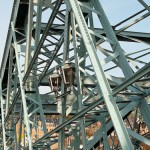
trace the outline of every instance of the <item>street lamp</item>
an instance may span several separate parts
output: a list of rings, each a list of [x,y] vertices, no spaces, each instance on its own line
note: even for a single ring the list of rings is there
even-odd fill
[[[64,66],[62,66],[62,75],[65,86],[66,85],[72,86],[73,82],[74,84],[75,76],[75,67],[72,66],[70,60],[66,60]]]
[[[49,76],[49,83],[51,88],[53,92],[58,92],[60,90],[61,84],[61,77],[57,69],[55,67],[55,69],[52,75]]]

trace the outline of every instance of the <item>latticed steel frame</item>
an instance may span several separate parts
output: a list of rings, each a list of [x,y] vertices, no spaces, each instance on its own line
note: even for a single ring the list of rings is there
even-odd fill
[[[57,142],[59,150],[70,149],[78,150],[79,149],[89,150],[94,149],[116,149],[131,150],[139,148],[142,143],[150,146],[149,136],[150,124],[150,109],[148,104],[148,100],[150,92],[150,63],[148,59],[150,55],[149,41],[150,39],[150,33],[135,32],[126,30],[132,26],[141,22],[150,15],[150,9],[147,3],[142,0],[136,2],[142,5],[144,9],[123,20],[114,26],[112,26],[102,6],[101,1],[97,0],[14,0],[14,2],[6,44],[3,56],[0,74],[1,126],[1,149],[18,149],[27,149],[31,150],[36,149],[52,149]],[[56,93],[50,90],[48,78],[56,68],[61,73],[60,68],[64,65],[66,60],[70,60],[75,69],[75,80],[73,84],[68,87],[62,80],[60,90]],[[128,52],[120,46],[121,41],[128,43],[132,42],[147,45],[148,49],[137,50],[133,52]],[[53,130],[48,131],[47,126],[47,115],[51,120],[55,116],[57,119],[57,123],[53,122]],[[94,123],[101,123],[88,138],[87,131],[92,129]],[[143,122],[146,126],[146,134],[141,133],[141,125]],[[38,129],[43,133],[42,137],[38,136]],[[119,71],[115,77],[113,74],[119,67]],[[100,27],[95,27],[98,20]],[[48,18],[44,24],[43,19]],[[105,44],[110,45],[105,47]]]

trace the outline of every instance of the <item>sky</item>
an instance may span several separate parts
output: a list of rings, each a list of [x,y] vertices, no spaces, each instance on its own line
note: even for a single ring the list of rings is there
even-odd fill
[[[13,0],[1,0],[0,5],[0,65],[1,63],[2,57],[5,43],[7,35],[9,23],[10,21],[11,12],[12,8]]]

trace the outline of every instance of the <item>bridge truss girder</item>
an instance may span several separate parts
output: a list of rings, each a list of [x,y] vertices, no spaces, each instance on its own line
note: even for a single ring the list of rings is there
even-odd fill
[[[136,1],[144,7],[144,9],[130,16],[114,26],[111,25],[99,0],[90,0],[86,1],[82,0],[57,0],[45,1],[41,0],[37,1],[15,0],[14,4],[1,67],[0,73],[1,120],[1,131],[2,135],[1,144],[1,149],[42,149],[44,148],[49,150],[53,148],[52,146],[57,143],[59,150],[68,149],[84,149],[84,150],[97,148],[112,149],[118,149],[120,148],[124,150],[138,148],[144,143],[150,147],[150,142],[148,138],[150,126],[150,111],[148,103],[148,98],[150,91],[149,87],[150,63],[147,59],[150,52],[149,47],[145,49],[129,52],[122,48],[121,41],[128,43],[132,42],[149,45],[150,33],[145,33],[125,30],[141,22],[150,15],[150,10],[148,4],[141,0]],[[53,72],[55,68],[59,70],[66,63],[64,62],[69,59],[75,68],[75,81],[70,87],[66,86],[63,81],[57,94],[50,90],[48,78]],[[53,130],[48,131],[47,122],[47,118],[53,122]],[[89,137],[89,131],[97,123],[99,125]],[[147,125],[145,130],[147,133],[143,135],[141,124]],[[39,138],[39,129],[43,136]],[[132,56],[136,53],[136,57]],[[47,19],[47,14],[50,14]]]

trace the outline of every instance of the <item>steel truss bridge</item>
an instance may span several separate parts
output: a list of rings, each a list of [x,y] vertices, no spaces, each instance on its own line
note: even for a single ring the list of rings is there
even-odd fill
[[[143,29],[148,26],[150,11],[148,1],[138,0],[135,2],[139,7],[132,5],[124,12],[130,12],[128,16],[121,13],[121,9],[117,10],[120,18],[114,23],[115,15],[106,15],[109,11],[105,9],[103,0],[14,0],[13,8],[0,71],[0,92],[1,104],[0,149],[9,150],[49,150],[54,149],[52,145],[57,145],[57,150],[72,150],[121,149],[125,150],[142,149],[142,144],[150,146],[149,134],[150,126],[150,110],[149,105],[150,83],[150,32],[143,32]],[[53,129],[49,131],[47,128],[47,122],[55,116],[56,122],[53,122]],[[113,1],[108,1],[111,13],[117,6],[113,8]],[[38,136],[38,130],[42,131],[42,137]],[[91,131],[90,137],[87,133]],[[126,4],[126,0],[122,3]],[[139,28],[135,27],[139,24]],[[93,129],[96,125],[97,129]],[[146,26],[140,26],[141,24]]]

